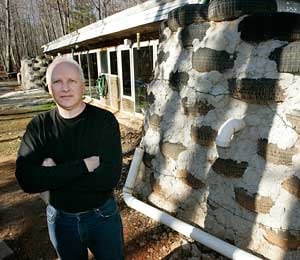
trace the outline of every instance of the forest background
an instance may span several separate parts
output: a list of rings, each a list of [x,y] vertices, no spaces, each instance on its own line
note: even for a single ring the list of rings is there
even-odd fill
[[[12,72],[16,72],[20,70],[21,63],[21,59],[34,57],[42,54],[42,50],[41,46],[62,36],[77,30],[82,27],[118,12],[146,1],[147,0],[0,0],[0,71]]]

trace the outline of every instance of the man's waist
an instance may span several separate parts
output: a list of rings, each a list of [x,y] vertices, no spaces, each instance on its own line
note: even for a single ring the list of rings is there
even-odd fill
[[[71,192],[61,194],[61,192],[58,193],[54,191],[50,191],[50,204],[57,209],[63,211],[67,213],[83,213],[92,210],[101,206],[111,197],[113,196],[113,191],[109,191],[93,193],[69,193]]]

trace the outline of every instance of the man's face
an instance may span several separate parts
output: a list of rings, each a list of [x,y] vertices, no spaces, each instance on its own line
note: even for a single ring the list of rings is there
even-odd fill
[[[84,83],[80,77],[79,70],[75,67],[76,66],[66,62],[63,62],[55,67],[52,72],[51,83],[49,87],[49,91],[57,105],[61,108],[68,111],[75,111],[81,107],[83,102],[82,99],[85,89]]]

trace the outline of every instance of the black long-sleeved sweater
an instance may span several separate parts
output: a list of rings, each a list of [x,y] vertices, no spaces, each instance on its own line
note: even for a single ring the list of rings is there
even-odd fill
[[[105,110],[87,104],[83,112],[75,118],[69,119],[62,118],[59,114],[57,109],[36,116],[28,125],[19,150],[16,165],[16,177],[20,185],[25,192],[32,193],[42,192],[48,190],[50,191],[50,204],[56,208],[69,212],[78,212],[87,210],[98,207],[105,202],[112,193],[120,177],[121,172],[122,158],[119,125],[113,114]],[[92,156],[100,156],[100,166],[93,172],[89,174],[83,159]],[[41,166],[44,158],[52,158],[57,165],[52,167]]]

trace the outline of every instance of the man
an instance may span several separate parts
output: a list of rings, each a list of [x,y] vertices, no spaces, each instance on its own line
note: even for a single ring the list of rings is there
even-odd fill
[[[118,209],[113,196],[113,190],[118,182],[121,172],[122,157],[119,127],[117,120],[110,112],[84,103],[82,99],[85,90],[84,79],[81,67],[74,60],[63,57],[55,59],[48,67],[46,77],[49,91],[56,104],[56,108],[48,112],[36,116],[28,125],[19,150],[16,165],[16,178],[24,191],[30,193],[38,193],[50,190],[50,200],[47,209],[47,220],[50,239],[60,259],[66,260],[87,259],[88,255],[87,247],[93,253],[96,259],[123,259],[123,236],[122,225]]]

